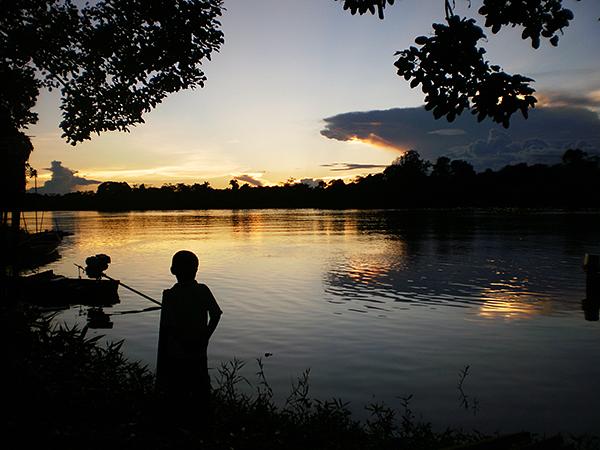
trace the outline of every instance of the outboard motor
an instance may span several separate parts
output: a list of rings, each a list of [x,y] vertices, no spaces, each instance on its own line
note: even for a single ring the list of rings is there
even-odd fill
[[[85,272],[88,277],[98,279],[102,277],[104,271],[108,269],[108,265],[110,264],[111,260],[110,256],[103,254],[97,254],[97,255],[86,258],[86,263]]]

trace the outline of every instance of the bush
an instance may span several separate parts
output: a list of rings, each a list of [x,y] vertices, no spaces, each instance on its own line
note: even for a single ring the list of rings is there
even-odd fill
[[[237,359],[220,365],[213,389],[209,416],[202,414],[203,405],[168,402],[156,393],[153,374],[147,367],[125,358],[121,350],[122,342],[99,344],[101,336],[87,337],[87,329],[54,324],[53,316],[44,316],[33,309],[21,307],[1,307],[0,312],[1,350],[7,360],[3,367],[4,408],[9,418],[3,422],[5,442],[19,442],[21,447],[36,445],[44,448],[135,449],[222,449],[307,449],[433,449],[473,442],[484,437],[477,433],[466,434],[456,430],[435,433],[430,424],[417,421],[410,408],[410,397],[403,399],[403,411],[399,413],[383,404],[367,405],[371,417],[364,423],[353,420],[347,404],[340,399],[320,400],[309,396],[309,370],[305,371],[292,386],[291,392],[283,406],[278,407],[273,400],[273,392],[267,380],[262,359],[257,359],[257,381],[254,386],[239,373],[245,364]],[[591,448],[591,438],[582,438],[577,448]],[[241,382],[254,387],[250,394],[239,388]]]

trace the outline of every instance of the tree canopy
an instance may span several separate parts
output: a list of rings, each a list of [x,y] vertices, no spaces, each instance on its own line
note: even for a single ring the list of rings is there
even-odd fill
[[[0,84],[0,128],[5,132],[26,127],[37,122],[37,114],[32,111],[41,88],[60,89],[63,137],[73,145],[90,138],[91,134],[114,130],[127,131],[130,126],[144,122],[143,114],[151,110],[169,94],[187,88],[203,87],[206,78],[200,66],[225,42],[219,20],[222,10],[222,0],[102,0],[80,8],[71,0],[0,0]]]
[[[165,184],[160,187],[128,185],[124,182],[108,181],[100,184],[96,192],[74,192],[61,195],[27,194],[25,207],[49,210],[121,210],[231,208],[451,208],[464,207],[571,208],[575,209],[598,208],[600,204],[600,158],[579,149],[570,149],[565,152],[561,163],[550,165],[521,163],[507,166],[495,171],[490,169],[477,173],[471,164],[463,160],[440,157],[433,163],[422,158],[417,151],[411,150],[397,159],[381,173],[360,176],[352,180],[332,179],[326,183],[322,180],[306,180],[298,183],[292,179],[275,186],[251,186],[240,179],[232,179],[226,189],[215,189],[207,182],[190,184]]]
[[[79,8],[72,0],[0,0],[0,78],[3,88],[0,92],[0,128],[22,129],[38,120],[33,109],[41,88],[61,89],[63,137],[72,145],[90,138],[91,134],[114,130],[127,131],[130,126],[144,122],[143,116],[172,92],[204,85],[206,78],[200,64],[224,43],[219,20],[223,8],[221,0],[102,0]],[[488,117],[508,128],[512,114],[519,111],[526,117],[536,100],[530,78],[517,74],[509,74],[485,59],[485,50],[479,43],[487,37],[474,18],[459,17],[455,12],[455,0],[441,0],[446,23],[433,23],[433,33],[415,38],[416,46],[397,52],[396,70],[414,88],[421,86],[426,106],[436,118],[445,117],[451,122],[465,110],[470,110],[480,121]],[[524,38],[536,49],[544,39],[554,46],[558,45],[559,35],[573,18],[572,12],[562,6],[562,0],[530,0],[524,1],[484,0],[478,12],[493,35],[506,26],[520,26]],[[395,0],[337,0],[353,14],[378,14],[383,20],[385,8],[394,5]]]
[[[465,110],[470,110],[481,121],[487,117],[508,128],[512,114],[519,111],[527,118],[529,109],[536,106],[535,90],[531,85],[532,79],[519,74],[507,74],[500,66],[492,64],[485,59],[485,49],[478,44],[487,37],[474,18],[463,18],[454,13],[456,0],[443,0],[446,24],[434,23],[431,36],[420,36],[415,39],[416,46],[396,52],[397,60],[395,64],[398,75],[409,81],[412,89],[420,85],[425,97],[425,108],[432,111],[435,118],[445,117],[451,122]],[[477,13],[485,19],[484,26],[496,34],[505,26],[522,27],[521,38],[529,39],[533,48],[538,49],[543,38],[553,46],[558,46],[559,35],[570,23],[574,16],[571,11],[563,7],[562,0],[530,0],[524,1],[484,0]],[[396,0],[335,0],[343,2],[343,8],[354,14],[377,14],[383,20],[385,8],[394,4]]]

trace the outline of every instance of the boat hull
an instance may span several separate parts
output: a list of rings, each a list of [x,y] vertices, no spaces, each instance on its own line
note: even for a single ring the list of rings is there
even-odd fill
[[[17,277],[12,281],[14,298],[29,303],[47,307],[76,305],[93,306],[109,306],[119,303],[118,288],[119,280],[103,280],[76,278],[70,278],[54,275],[51,270],[38,274],[26,277]]]

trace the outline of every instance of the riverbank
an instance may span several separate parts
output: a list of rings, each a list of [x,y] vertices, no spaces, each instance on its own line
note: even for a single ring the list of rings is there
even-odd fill
[[[600,163],[598,157],[575,149],[566,150],[560,163],[550,166],[538,164],[530,166],[526,164],[508,165],[496,171],[489,170],[477,173],[467,161],[440,158],[435,162],[425,161],[415,150],[408,151],[380,173],[341,179],[290,179],[278,185],[266,186],[258,179],[248,185],[246,178],[231,179],[227,189],[214,188],[207,182],[188,185],[183,183],[167,184],[158,187],[141,184],[131,186],[125,182],[107,181],[100,184],[95,192],[73,192],[62,195],[41,195],[28,193],[22,206],[27,209],[48,210],[117,210],[182,209],[325,208],[341,209],[352,208],[420,208],[497,207],[582,209],[600,207],[600,199],[592,193],[600,191]]]
[[[181,420],[171,420],[179,412],[164,409],[164,402],[155,392],[153,375],[144,365],[126,359],[121,350],[121,342],[100,345],[98,336],[89,338],[85,329],[52,326],[52,319],[30,308],[20,306],[0,308],[1,347],[5,358],[5,410],[11,414],[5,424],[5,438],[24,446],[39,445],[45,448],[68,448],[76,445],[83,448],[218,448],[363,449],[407,448],[414,449],[446,448],[478,441],[486,437],[476,432],[464,433],[459,430],[435,431],[430,423],[417,422],[407,402],[403,411],[398,412],[379,404],[366,406],[372,416],[364,423],[353,420],[345,402],[336,399],[325,401],[310,398],[307,371],[293,384],[292,392],[283,406],[274,405],[272,391],[259,359],[255,395],[244,394],[238,388],[239,384],[249,382],[238,374],[243,363],[235,360],[223,365],[213,381],[213,414],[211,423],[202,423],[188,414]],[[589,437],[573,441],[581,449],[597,448],[599,440]]]

